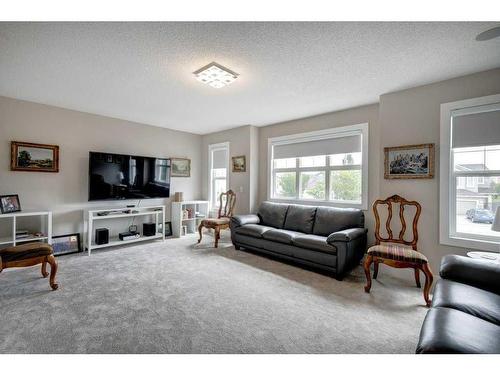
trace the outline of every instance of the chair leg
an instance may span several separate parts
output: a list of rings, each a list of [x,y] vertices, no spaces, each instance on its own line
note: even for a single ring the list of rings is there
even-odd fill
[[[49,274],[46,269],[47,267],[47,259],[45,259],[42,264],[41,269],[41,273],[43,278],[46,278]]]
[[[377,279],[379,267],[379,262],[376,261],[372,264],[374,264],[374,270],[373,279]]]
[[[420,272],[418,268],[415,268],[414,271],[415,275],[415,279],[417,288],[421,288],[420,277]]]
[[[202,235],[203,223],[200,223],[199,228],[198,226],[199,238],[198,243],[200,243],[202,239]]]
[[[365,287],[364,288],[365,292],[369,293],[371,288],[371,284],[370,267],[373,261],[373,256],[368,254],[364,263],[364,269],[367,281],[367,283]]]
[[[49,255],[48,257],[47,255],[47,261],[50,265],[51,267],[49,283],[51,287],[54,291],[58,289],[58,285],[56,282],[56,276],[58,267],[57,262],[54,256],[53,255]]]
[[[217,227],[215,229],[215,242],[214,247],[217,248],[218,248],[218,242],[220,238],[220,229],[221,228]]]
[[[424,263],[422,266],[422,270],[424,273],[426,277],[423,294],[424,292],[424,298],[426,302],[427,307],[430,307],[431,303],[431,301],[429,297],[429,293],[433,282],[433,275],[431,270],[428,264]]]

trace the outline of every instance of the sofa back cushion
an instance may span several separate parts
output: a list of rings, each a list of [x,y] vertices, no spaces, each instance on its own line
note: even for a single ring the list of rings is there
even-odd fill
[[[364,228],[364,214],[362,210],[351,208],[318,207],[316,211],[315,220],[313,228],[313,234],[323,236],[327,236],[332,233],[350,228]]]
[[[259,208],[258,215],[260,219],[260,224],[277,228],[281,229],[283,228],[288,208],[288,204],[284,204],[269,202],[263,202]]]
[[[294,231],[310,234],[312,233],[316,211],[316,207],[300,205],[290,205],[287,212],[284,227],[284,229]]]

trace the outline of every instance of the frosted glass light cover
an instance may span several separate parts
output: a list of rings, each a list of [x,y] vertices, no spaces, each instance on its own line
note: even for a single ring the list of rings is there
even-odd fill
[[[213,62],[198,70],[193,73],[196,79],[201,82],[209,85],[215,88],[221,88],[230,84],[235,81],[238,76],[238,74],[226,68],[219,64]]]

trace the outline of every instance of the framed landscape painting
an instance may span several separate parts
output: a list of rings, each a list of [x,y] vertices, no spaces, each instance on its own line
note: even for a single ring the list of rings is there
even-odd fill
[[[171,158],[171,177],[190,177],[190,159],[182,158]]]
[[[50,172],[59,172],[59,146],[53,145],[39,144],[13,141],[11,144],[11,171]]]
[[[385,160],[384,177],[387,179],[430,179],[434,177],[434,144],[422,144],[418,145],[413,145],[394,147],[388,147],[384,148],[385,156]]]

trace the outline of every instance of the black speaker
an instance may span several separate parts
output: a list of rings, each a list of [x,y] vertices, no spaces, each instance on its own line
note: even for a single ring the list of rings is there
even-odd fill
[[[109,230],[106,228],[100,228],[95,230],[95,242],[97,245],[101,245],[106,244],[109,242]]]
[[[143,223],[143,236],[154,236],[156,233],[156,224],[154,223]]]

